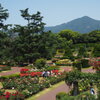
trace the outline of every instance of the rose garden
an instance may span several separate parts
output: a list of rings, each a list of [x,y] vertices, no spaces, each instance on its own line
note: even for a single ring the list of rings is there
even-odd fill
[[[30,100],[30,97],[40,93],[40,91],[45,91],[48,87],[48,89],[60,83],[60,82],[64,82],[70,89],[67,93],[62,91],[54,96],[56,96],[56,100],[100,100],[100,32],[99,30],[95,30],[91,32],[82,34],[78,32],[75,32],[71,30],[63,30],[57,33],[54,33],[50,31],[45,32],[44,28],[45,23],[42,22],[43,17],[39,11],[35,14],[30,14],[28,8],[21,10],[20,11],[21,17],[28,23],[24,26],[20,25],[4,24],[4,22],[9,16],[8,10],[3,8],[0,3],[0,100]]]

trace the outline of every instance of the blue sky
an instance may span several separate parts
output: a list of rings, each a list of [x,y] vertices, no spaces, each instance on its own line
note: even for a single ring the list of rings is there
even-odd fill
[[[18,24],[25,25],[26,23],[26,22],[20,15],[20,11],[18,11],[26,8],[29,8],[29,12],[32,14],[33,13],[37,13],[35,12],[40,11],[42,16],[44,17],[42,21],[46,23],[46,26],[53,26],[61,24],[72,20],[83,16],[88,16],[95,19],[100,20],[100,0],[0,0],[0,2],[4,8],[8,9],[10,14],[10,15],[6,22],[4,23],[14,24]]]

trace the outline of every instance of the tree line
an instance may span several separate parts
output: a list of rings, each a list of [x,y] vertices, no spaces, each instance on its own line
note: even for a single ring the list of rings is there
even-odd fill
[[[20,10],[20,13],[23,19],[24,18],[27,22],[28,23],[24,26],[20,25],[4,24],[7,19],[9,16],[8,10],[2,7],[1,3],[0,5],[0,63],[4,62],[9,63],[15,63],[19,64],[28,63],[32,63],[38,59],[40,58],[51,59],[56,53],[57,49],[61,49],[65,50],[66,55],[69,54],[71,54],[71,49],[78,44],[82,44],[93,43],[99,44],[100,40],[100,31],[98,30],[93,31],[89,33],[84,34],[78,33],[80,32],[75,32],[71,30],[63,30],[58,33],[52,33],[51,31],[45,32],[44,33],[45,23],[42,21],[43,17],[39,11],[35,14],[31,14],[29,13],[29,9],[27,8],[23,10]],[[96,45],[97,49],[98,52],[99,50],[100,45]],[[70,53],[66,52],[66,48],[67,50],[69,49]]]

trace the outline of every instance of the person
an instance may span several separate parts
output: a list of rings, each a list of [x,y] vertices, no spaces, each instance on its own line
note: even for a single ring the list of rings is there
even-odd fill
[[[95,94],[94,88],[90,88],[90,92],[91,94]]]
[[[48,77],[48,74],[46,70],[43,76],[45,77]]]
[[[48,70],[47,72],[47,76],[50,76],[50,72]]]
[[[44,78],[45,71],[44,72],[43,70],[42,75]]]

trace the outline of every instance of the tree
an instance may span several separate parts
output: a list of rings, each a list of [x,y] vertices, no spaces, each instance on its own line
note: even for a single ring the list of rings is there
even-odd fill
[[[93,31],[88,34],[89,38],[88,40],[90,43],[93,42],[91,43],[100,42],[100,30],[96,30],[94,31]]]
[[[86,56],[87,52],[86,45],[82,46],[82,44],[79,48],[78,52],[78,56],[79,58],[84,57]]]
[[[94,57],[100,57],[100,44],[96,44],[94,47],[94,48],[92,53]]]
[[[47,32],[42,32],[44,33],[40,34],[40,38],[41,38],[39,42],[38,49],[39,47],[38,51],[39,49],[39,53],[40,53],[42,58],[50,59],[55,55],[57,47],[57,40],[56,35],[49,31]]]
[[[0,3],[0,27],[1,29],[4,25],[3,21],[7,19],[9,15],[8,11],[7,13],[8,10],[3,8]]]
[[[39,11],[35,14],[30,15],[28,11],[28,8],[24,9],[26,10],[19,10],[21,11],[21,15],[24,19],[28,21],[28,27],[30,30],[30,32],[35,33],[39,33],[43,32],[45,23],[42,22],[43,16],[41,16],[41,13]]]
[[[75,32],[71,30],[63,30],[59,32],[59,34],[61,37],[66,39],[67,41],[72,40],[74,44],[75,42],[76,44],[76,40],[79,34],[78,32]]]
[[[73,85],[73,91],[72,95],[75,96],[79,94],[79,87],[78,83],[82,81],[83,81],[83,82],[87,80],[87,82],[88,80],[90,84],[93,83],[99,83],[100,81],[100,75],[95,73],[84,73],[77,70],[73,70],[75,71],[72,71],[66,74],[65,82],[70,86]]]
[[[64,56],[65,57],[69,59],[73,60],[74,58],[72,50],[69,46],[66,46]]]
[[[73,67],[80,71],[81,71],[82,67],[82,65],[81,60],[78,60],[73,62]]]
[[[16,25],[14,29],[15,32],[18,33],[18,37],[16,37],[16,38],[13,45],[12,51],[14,51],[13,56],[13,57],[15,60],[16,61],[19,63],[34,63],[32,62],[41,57],[39,51],[39,43],[41,42],[39,42],[41,39],[40,35],[43,32],[44,24],[42,21],[43,16],[42,18],[39,12],[38,12],[35,14],[30,15],[28,12],[28,9],[24,9],[26,10],[21,10],[21,16],[26,20],[28,20],[28,24],[29,25],[25,26]],[[37,34],[38,32],[39,34]]]

